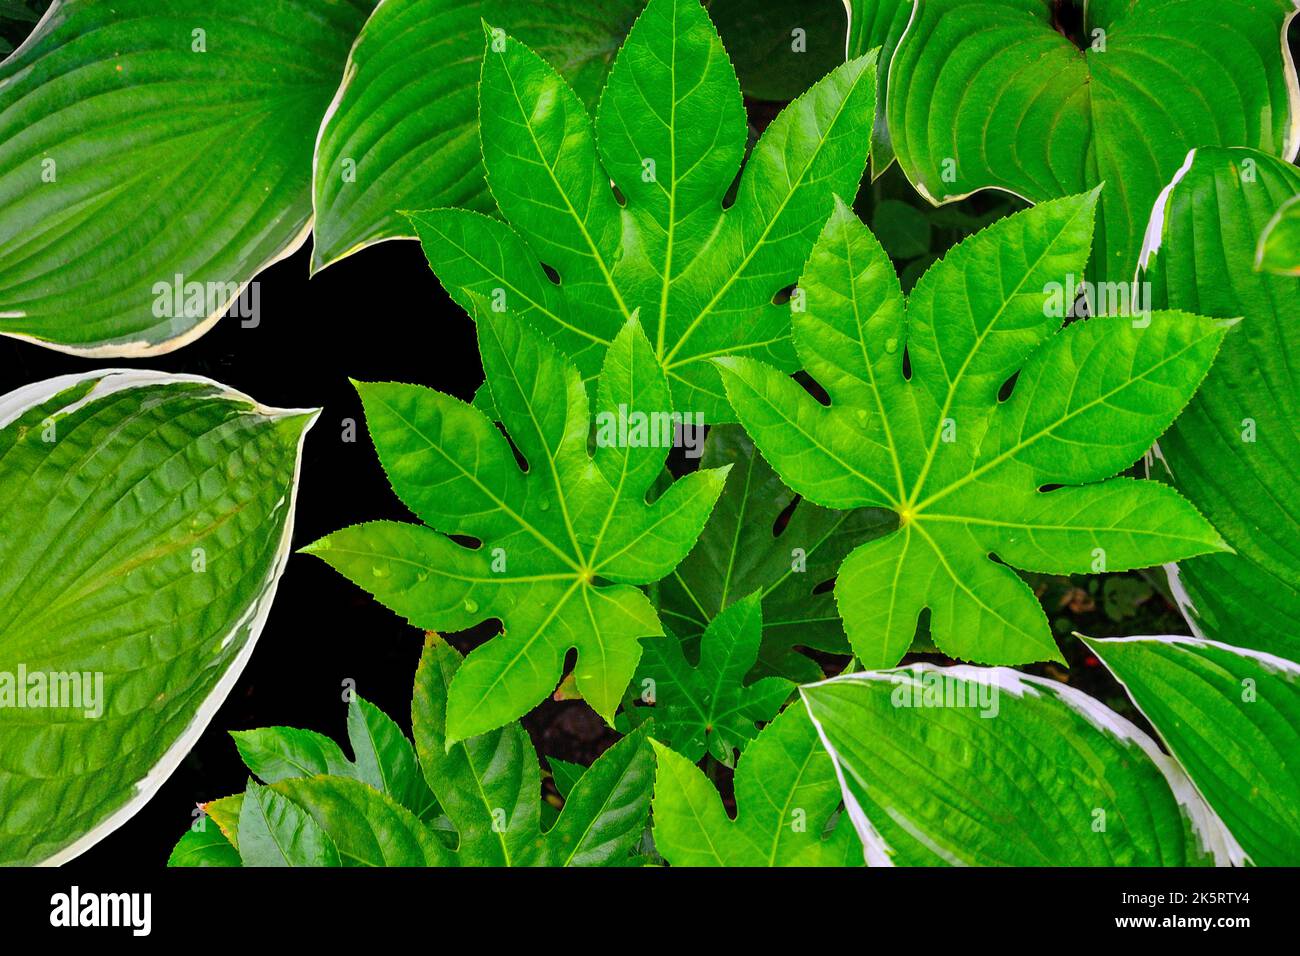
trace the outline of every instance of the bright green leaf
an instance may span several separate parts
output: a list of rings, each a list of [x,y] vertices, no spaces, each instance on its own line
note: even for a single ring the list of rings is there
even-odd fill
[[[199,830],[189,830],[178,842],[167,862],[168,867],[241,867],[242,863],[239,853],[221,832],[215,824],[205,820],[205,826]]]
[[[318,127],[339,82],[347,52],[375,0],[116,0],[61,0],[18,54],[0,64],[0,332],[85,356],[161,354],[195,339],[215,324],[259,272],[300,247],[310,231],[312,153]],[[245,298],[239,304],[255,311],[258,299]]]
[[[333,841],[307,812],[291,800],[267,787],[250,780],[243,800],[239,824],[240,839],[239,854],[245,867],[327,867],[340,865],[339,853]]]
[[[1261,153],[1247,150],[1196,149],[1153,211],[1140,279],[1149,284],[1153,304],[1242,321],[1229,332],[1220,356],[1189,408],[1161,440],[1152,475],[1167,478],[1208,517],[1236,552],[1179,561],[1173,589],[1195,633],[1232,644],[1254,647],[1290,659],[1300,658],[1300,641],[1294,624],[1300,617],[1300,414],[1300,323],[1296,322],[1295,302],[1300,300],[1300,279],[1262,274],[1254,270],[1255,239],[1279,207],[1300,189],[1300,170]]]
[[[886,119],[891,59],[912,17],[914,6],[913,0],[844,0],[849,14],[849,25],[847,53],[850,58],[880,47],[877,103],[872,134],[871,153],[872,180],[880,177],[896,158]]]
[[[745,155],[746,117],[734,71],[707,15],[696,0],[650,0],[615,61],[593,125],[577,96],[548,64],[518,40],[508,39],[499,51],[489,37],[480,94],[481,131],[488,184],[507,224],[460,209],[413,215],[431,266],[453,298],[476,318],[486,305],[524,317],[572,357],[586,381],[598,376],[607,349],[631,316],[638,315],[670,380],[674,407],[717,423],[731,416],[710,357],[734,353],[760,356],[791,372],[796,360],[789,341],[789,308],[775,300],[794,282],[836,194],[853,196],[867,156],[866,126],[874,104],[874,56],[862,57],[842,66],[776,117],[754,148],[728,208],[723,205]]]
[[[670,572],[692,547],[725,481],[726,470],[700,471],[674,483],[651,504],[645,498],[666,459],[672,429],[623,438],[607,427],[622,419],[660,422],[670,409],[667,384],[638,325],[628,323],[609,351],[598,404],[596,454],[586,451],[592,422],[587,396],[574,366],[522,321],[484,309],[478,320],[480,351],[500,418],[529,469],[521,472],[512,448],[488,417],[458,400],[427,389],[395,384],[359,385],[372,438],[395,492],[426,525],[379,522],[349,528],[324,538],[308,549],[422,629],[454,632],[495,617],[503,622],[503,633],[471,653],[452,684],[448,708],[449,735],[454,742],[495,729],[525,713],[556,688],[568,649],[577,649],[576,689],[610,722],[640,658],[640,639],[663,631],[653,607],[637,585],[655,582]],[[471,536],[477,543],[469,547],[447,535]]]
[[[1209,863],[1204,846],[1226,865],[1226,835],[1180,769],[1137,727],[1072,687],[1004,669],[919,665],[894,671],[862,672],[801,688],[807,706],[844,783],[844,798],[872,865],[1183,866]]]
[[[265,621],[289,552],[301,445],[314,413],[272,410],[209,380],[136,371],[91,373],[42,382],[0,398],[0,807],[0,863],[70,860],[126,821],[153,795],[194,744],[240,675]]]
[[[947,655],[989,664],[1061,659],[1038,599],[1012,568],[1056,574],[1125,570],[1224,548],[1220,538],[1193,507],[1165,485],[1119,478],[1104,482],[1139,458],[1177,415],[1203,378],[1227,329],[1222,322],[1169,311],[1134,320],[1116,315],[1061,327],[1068,303],[1060,286],[1087,261],[1095,193],[1053,201],[1009,217],[958,245],[924,275],[905,302],[888,258],[866,228],[842,204],[831,218],[801,280],[808,311],[795,315],[794,336],[805,369],[831,397],[827,407],[778,370],[743,357],[720,360],[729,397],[757,446],[791,489],[825,508],[888,507],[897,514],[898,530],[856,548],[841,565],[834,591],[855,656],[869,669],[895,665],[912,645],[922,610],[929,609],[932,640]],[[1017,375],[1009,400],[998,394]]]
[[[1300,276],[1300,196],[1294,196],[1283,205],[1269,222],[1261,236],[1256,257],[1256,270],[1292,277]]]

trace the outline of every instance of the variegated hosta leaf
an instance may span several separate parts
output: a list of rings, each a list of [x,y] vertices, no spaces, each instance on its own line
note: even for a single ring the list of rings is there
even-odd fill
[[[1267,225],[1259,243],[1256,258],[1256,270],[1286,276],[1300,277],[1300,196],[1295,196],[1286,201]]]
[[[838,770],[849,814],[861,836],[869,865],[1182,866],[1229,862],[1229,838],[1177,765],[1141,730],[1097,701],[1066,685],[1004,669],[920,665],[890,671],[860,672],[802,688],[805,703]]]
[[[239,676],[264,623],[289,551],[300,448],[314,413],[270,410],[211,381],[149,372],[101,372],[41,382],[0,398],[0,807],[0,863],[69,860],[124,823],[154,794],[197,739]]]
[[[937,203],[955,200],[981,188],[999,188],[1036,202],[1079,192],[1105,182],[1090,277],[1125,284],[1132,279],[1150,206],[1191,148],[1217,145],[1254,147],[1289,159],[1296,155],[1298,103],[1294,70],[1284,55],[1286,26],[1297,10],[1293,0],[1141,0],[1085,4],[1080,47],[1056,24],[1056,4],[1047,0],[917,0],[916,11],[892,58],[887,113],[890,134],[903,170],[922,193]]]
[[[1268,654],[1190,637],[1164,636],[1085,641],[1123,685],[1202,796],[1231,832],[1233,861],[1265,866],[1294,866],[1300,862],[1300,706],[1300,664]]]
[[[586,103],[593,106],[617,46],[642,6],[641,0],[616,0],[595,4],[580,0],[549,0],[543,7],[532,0],[386,0],[380,3],[358,37],[317,145],[313,184],[315,212],[313,270],[319,270],[370,244],[393,238],[416,238],[410,223],[400,210],[452,207],[490,211],[493,207],[484,182],[478,128],[477,89],[483,58],[482,20],[511,32],[547,58],[572,85]]]
[[[834,592],[854,653],[867,668],[893,667],[910,648],[926,608],[933,642],[949,656],[985,663],[1010,664],[1061,658],[1045,616],[1032,591],[1013,570],[1066,574],[1127,570],[1225,548],[1220,537],[1190,504],[1165,484],[1111,477],[1134,463],[1175,418],[1203,379],[1227,328],[1221,322],[1181,312],[1157,312],[1139,320],[1113,315],[1061,327],[1072,297],[1062,291],[1088,258],[1095,193],[1043,203],[1005,219],[954,247],[920,279],[906,301],[884,251],[848,207],[841,205],[830,219],[799,284],[807,309],[794,315],[794,339],[805,370],[830,396],[825,406],[781,371],[746,358],[719,359],[730,401],[756,445],[789,487],[823,508],[888,508],[897,515],[896,530],[857,547],[840,565]]]
[[[706,752],[728,767],[734,763],[736,750],[744,750],[761,725],[772,720],[795,689],[791,680],[773,676],[750,679],[764,631],[760,595],[756,592],[732,604],[710,622],[699,643],[697,660],[694,664],[684,655],[682,641],[672,633],[644,641],[644,653],[637,674],[642,700],[653,707],[633,710],[630,717],[654,714],[658,738],[690,761],[699,761]]]
[[[726,479],[724,468],[697,472],[669,485],[651,504],[646,497],[663,468],[671,441],[669,386],[639,325],[627,323],[607,353],[597,404],[595,455],[587,452],[593,421],[586,391],[573,364],[522,320],[483,307],[477,319],[480,352],[495,405],[511,441],[479,410],[428,388],[394,384],[359,385],[371,436],[394,491],[425,524],[375,522],[338,531],[307,549],[423,630],[459,631],[494,617],[503,623],[503,633],[472,652],[454,680],[448,704],[449,737],[455,742],[492,730],[522,715],[553,691],[563,675],[565,654],[577,648],[576,689],[610,722],[641,656],[640,638],[663,633],[655,608],[638,587],[665,577],[692,548]],[[515,448],[528,466],[521,471]],[[473,538],[468,545],[449,535]]]
[[[332,741],[304,731],[275,727],[238,737],[241,754],[254,772],[274,775],[273,794],[300,809],[297,814],[274,803],[266,808],[266,790],[251,782],[249,793],[205,805],[207,818],[176,844],[169,866],[239,865],[231,851],[249,861],[243,826],[252,795],[262,797],[253,817],[256,830],[289,831],[307,850],[285,854],[293,865],[442,866],[602,866],[628,863],[643,833],[651,796],[653,757],[648,740],[650,724],[616,743],[588,768],[566,765],[563,809],[542,827],[541,778],[536,754],[524,728],[517,723],[465,741],[448,742],[445,716],[450,684],[462,657],[437,635],[430,635],[416,676],[411,715],[419,766],[415,766],[410,744],[391,721],[375,708],[369,726],[391,725],[395,737],[382,733],[383,745],[376,752],[382,785],[366,774],[363,758],[353,768]],[[436,795],[441,816],[422,820],[409,802],[393,798],[406,790],[413,770]],[[350,726],[350,735],[359,755],[375,732]],[[327,841],[338,849],[338,861],[325,859],[319,845]],[[366,713],[366,708],[350,710],[350,724]],[[295,863],[316,855],[315,863]]]
[[[653,808],[655,849],[673,866],[861,866],[863,850],[848,820],[839,812],[841,798],[833,767],[802,707],[789,706],[748,746],[738,762],[734,780],[737,816],[730,818],[715,787],[699,768],[670,748],[654,740],[657,763]]]
[[[746,145],[747,121],[736,76],[716,32],[698,0],[650,0],[614,62],[593,125],[578,97],[546,62],[516,39],[489,35],[480,91],[481,132],[487,181],[506,223],[464,210],[441,210],[413,216],[432,268],[452,297],[474,316],[484,302],[534,324],[574,360],[585,380],[597,377],[606,351],[628,319],[637,314],[670,380],[675,408],[702,416],[710,424],[732,418],[710,357],[734,353],[760,356],[790,372],[796,365],[789,339],[789,308],[778,295],[793,284],[836,195],[853,196],[867,159],[867,128],[874,105],[874,56],[861,57],[838,68],[778,115],[756,144],[737,183]],[[734,204],[725,202],[734,182]]]
[[[311,226],[311,155],[318,127],[337,85],[351,43],[373,5],[373,0],[57,0],[30,40],[0,67],[0,332],[79,354],[137,356],[170,351],[201,335],[221,317],[256,273],[301,246]],[[256,301],[245,297],[240,306],[255,310]]]
[[[1300,614],[1300,330],[1295,304],[1300,298],[1300,278],[1263,274],[1254,269],[1256,238],[1281,206],[1300,189],[1300,169],[1251,150],[1199,149],[1190,154],[1178,176],[1154,207],[1141,276],[1155,305],[1242,319],[1227,335],[1220,356],[1188,409],[1161,440],[1152,475],[1170,479],[1213,523],[1236,552],[1182,560],[1172,572],[1174,590],[1195,633],[1232,644],[1257,648],[1291,659],[1300,658],[1300,639],[1294,625]]]
[[[894,161],[895,153],[887,125],[886,106],[888,101],[890,62],[915,10],[913,0],[843,0],[849,14],[847,54],[850,58],[876,48],[880,48],[877,104],[872,135],[871,156],[872,179],[878,178]]]
[[[778,675],[798,681],[820,680],[824,676],[819,665],[795,649],[801,647],[846,655],[849,650],[829,586],[842,560],[855,547],[896,527],[896,515],[884,509],[830,510],[800,499],[784,485],[740,427],[722,424],[709,430],[700,461],[702,468],[731,466],[724,489],[693,551],[659,586],[659,611],[674,633],[687,647],[694,647],[710,622],[734,602],[754,591],[761,591],[763,634],[755,675]]]

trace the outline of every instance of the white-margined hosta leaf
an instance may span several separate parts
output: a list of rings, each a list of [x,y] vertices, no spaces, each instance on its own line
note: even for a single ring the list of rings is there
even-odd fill
[[[1286,202],[1269,222],[1260,238],[1256,256],[1256,267],[1259,271],[1288,276],[1300,276],[1300,196],[1295,196]]]
[[[56,0],[31,38],[0,66],[0,332],[85,355],[136,356],[166,352],[200,336],[220,318],[257,272],[301,246],[310,228],[312,153],[318,127],[334,93],[350,46],[374,0]]]
[[[1004,668],[918,666],[856,673],[801,688],[805,703],[835,763],[850,816],[863,840],[869,865],[1182,866],[1229,862],[1230,838],[1181,770],[1145,733],[1092,698],[1065,685]]]
[[[1103,640],[1085,639],[1087,643],[1124,686],[1203,797],[1232,833],[1234,860],[1264,866],[1293,865],[1300,861],[1300,702],[1300,664],[1261,652],[1185,636],[1160,636]]]
[[[69,860],[124,822],[154,793],[189,750],[233,685],[256,644],[289,552],[301,445],[314,413],[272,410],[209,380],[144,372],[101,372],[41,382],[0,398],[0,808],[0,863]]]

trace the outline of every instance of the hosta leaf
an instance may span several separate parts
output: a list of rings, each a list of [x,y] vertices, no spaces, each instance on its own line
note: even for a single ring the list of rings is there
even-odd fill
[[[709,623],[699,643],[698,663],[693,664],[685,657],[680,639],[671,634],[646,640],[638,678],[651,681],[657,738],[689,760],[698,761],[707,752],[728,767],[734,762],[736,750],[743,750],[759,729],[755,725],[772,721],[794,689],[793,682],[780,677],[766,677],[751,681],[747,678],[757,659],[764,626],[759,593],[755,593],[732,604]]]
[[[600,866],[621,862],[638,842],[648,813],[654,761],[647,740],[648,726],[626,737],[603,754],[572,785],[556,823],[544,833],[540,832],[540,772],[535,752],[524,729],[516,723],[461,742],[448,741],[444,716],[455,674],[462,665],[460,655],[438,637],[430,637],[417,675],[412,718],[418,752],[430,785],[459,834],[458,855],[459,865],[489,865]]]
[[[1212,555],[1179,562],[1173,588],[1194,631],[1206,637],[1265,650],[1290,659],[1300,658],[1295,622],[1300,616],[1300,378],[1296,370],[1300,336],[1294,305],[1300,295],[1300,278],[1273,276],[1254,271],[1255,240],[1279,207],[1300,189],[1300,170],[1253,150],[1195,150],[1153,212],[1141,281],[1149,282],[1153,303],[1219,317],[1243,317],[1228,335],[1219,358],[1201,390],[1171,430],[1161,438],[1153,476],[1166,477],[1207,516],[1237,553]]]
[[[58,0],[28,43],[0,66],[0,332],[84,355],[143,355],[167,352],[201,335],[217,321],[256,273],[295,250],[307,237],[311,219],[311,159],[317,128],[336,89],[349,46],[373,5],[373,0],[117,0]]]
[[[872,134],[871,151],[872,179],[878,178],[894,161],[895,153],[887,125],[886,111],[892,57],[912,17],[914,8],[913,0],[844,0],[849,14],[847,54],[852,57],[880,47],[877,104]]]
[[[596,378],[608,348],[628,319],[637,313],[672,386],[673,407],[716,422],[730,417],[710,356],[733,353],[759,355],[792,372],[788,308],[773,300],[794,282],[836,194],[853,195],[866,161],[865,128],[874,103],[874,57],[861,57],[837,69],[779,115],[755,145],[729,208],[724,203],[745,155],[746,117],[734,71],[707,15],[696,0],[651,0],[620,50],[602,95],[594,128],[578,97],[547,63],[515,38],[496,44],[489,38],[480,93],[481,134],[488,184],[507,224],[459,209],[417,214],[413,219],[433,269],[453,298],[474,315],[487,303],[527,319],[574,359],[584,379]]]
[[[283,795],[250,780],[243,800],[239,824],[240,840],[239,853],[245,867],[324,867],[340,865],[339,853],[333,841],[304,809]]]
[[[720,359],[730,400],[760,451],[793,490],[825,508],[884,507],[896,512],[898,529],[854,549],[840,567],[834,592],[853,650],[866,668],[892,667],[908,651],[924,609],[929,609],[931,637],[947,655],[991,664],[1061,659],[1041,606],[1013,568],[1055,574],[1131,569],[1223,548],[1221,540],[1194,508],[1164,484],[1108,478],[1135,462],[1177,415],[1206,373],[1226,329],[1220,322],[1183,313],[1161,312],[1142,322],[1119,316],[1077,322],[1060,332],[1063,312],[1051,307],[1051,285],[1080,272],[1087,257],[1095,193],[1043,204],[1007,218],[955,247],[922,277],[905,303],[887,256],[867,230],[844,205],[832,216],[800,282],[808,310],[794,316],[794,337],[804,367],[831,397],[827,407],[778,370],[746,358]],[[1014,389],[1004,402],[998,394],[1014,375]]]
[[[918,666],[893,671],[856,673],[802,688],[807,707],[843,782],[845,800],[871,865],[1182,866],[1228,861],[1225,833],[1179,768],[1137,727],[1072,687],[1005,669]]]
[[[328,775],[356,779],[388,795],[421,818],[426,818],[437,806],[424,780],[413,747],[394,721],[373,705],[353,693],[348,708],[348,732],[355,760],[349,760],[333,740],[316,732],[286,727],[270,727],[231,733],[241,757],[250,771],[269,785],[285,779]]]
[[[1235,863],[1246,859],[1261,866],[1293,866],[1300,858],[1300,697],[1300,665],[1271,655],[1190,637],[1168,636],[1085,641],[1122,683],[1190,779],[1235,838],[1231,845]]]
[[[762,100],[782,102],[794,99],[833,69],[845,62],[846,6],[841,0],[765,0],[761,4],[745,0],[712,0],[706,7],[733,61],[741,87],[747,97]],[[868,53],[868,47],[856,52]]]
[[[593,418],[576,368],[537,333],[515,318],[483,309],[477,322],[482,359],[501,421],[529,469],[521,472],[511,445],[486,415],[454,398],[420,387],[393,384],[359,385],[371,436],[394,490],[426,525],[379,522],[349,528],[324,538],[308,549],[423,630],[461,630],[493,617],[503,621],[503,634],[472,652],[452,683],[447,716],[451,740],[459,741],[501,726],[526,712],[553,690],[561,678],[566,651],[577,647],[576,688],[606,720],[611,720],[641,654],[639,639],[662,632],[655,610],[637,585],[654,582],[669,573],[693,545],[726,478],[725,470],[700,471],[674,483],[651,504],[645,498],[668,455],[662,435],[636,446],[613,435],[591,455],[586,451]],[[670,407],[667,383],[639,326],[628,323],[609,351],[596,421],[659,421]],[[471,536],[471,547],[447,535]]]
[[[1080,48],[1054,22],[1055,4],[1042,0],[917,0],[916,12],[889,65],[888,125],[901,167],[920,191],[937,203],[955,200],[981,188],[999,188],[1036,202],[1086,190],[1104,182],[1091,275],[1107,281],[1128,283],[1133,276],[1150,206],[1193,146],[1252,146],[1290,159],[1300,143],[1293,126],[1300,111],[1292,68],[1285,54],[1286,26],[1297,10],[1292,0],[1153,0],[1085,5]]]
[[[188,831],[178,842],[167,862],[168,867],[241,867],[242,863],[239,853],[212,821],[205,819],[202,829]]]
[[[1260,240],[1256,258],[1256,270],[1293,277],[1300,276],[1300,195],[1287,200],[1268,224]]]
[[[729,818],[716,788],[698,767],[667,746],[654,741],[657,762],[653,808],[655,849],[674,866],[849,866],[862,864],[862,850],[849,822],[837,813],[841,799],[833,768],[804,710],[794,705],[783,712],[757,736],[738,761],[735,777],[736,818]]]
[[[132,370],[71,376],[29,386],[0,399],[0,807],[0,863],[69,860],[129,819],[158,789],[199,736],[243,670],[267,615],[289,551],[300,447],[314,414],[268,409],[209,380]]]
[[[801,646],[832,653],[848,654],[848,647],[828,584],[845,556],[857,545],[894,529],[897,517],[885,509],[829,510],[800,499],[783,484],[741,428],[727,424],[710,429],[700,461],[703,468],[731,466],[724,489],[695,548],[659,587],[659,612],[682,641],[693,647],[712,619],[733,602],[759,589],[762,593],[763,639],[756,673],[778,675],[797,680],[820,680],[824,675],[818,665],[794,649]]]
[[[575,0],[549,0],[541,16],[532,0],[387,0],[376,8],[354,45],[340,87],[320,134],[315,158],[313,184],[315,212],[313,267],[317,271],[373,243],[394,238],[415,238],[411,225],[399,210],[456,207],[488,211],[493,207],[484,182],[479,141],[477,91],[482,61],[482,19],[517,36],[547,58],[593,107],[617,44],[641,8],[640,0],[616,0],[598,5]]]

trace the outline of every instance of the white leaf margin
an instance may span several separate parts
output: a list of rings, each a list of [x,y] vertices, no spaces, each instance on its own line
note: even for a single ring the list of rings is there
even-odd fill
[[[163,384],[201,384],[214,388],[227,400],[248,405],[250,413],[276,419],[310,415],[299,439],[290,491],[279,503],[289,508],[282,535],[271,566],[259,592],[222,641],[221,648],[243,635],[244,645],[195,712],[188,725],[147,773],[136,784],[133,796],[72,843],[40,862],[40,866],[59,866],[76,858],[126,823],[147,804],[196,743],[240,677],[256,645],[271,609],[281,576],[290,557],[305,438],[320,414],[321,409],[278,409],[265,406],[246,395],[206,377],[129,369],[107,369],[57,377],[24,386],[0,397],[0,430],[8,427],[26,411],[83,382],[95,380],[97,384],[85,395],[50,416],[67,415],[90,403],[127,390]]]
[[[1201,851],[1210,854],[1217,866],[1240,865],[1245,855],[1222,821],[1209,806],[1180,765],[1161,750],[1157,743],[1137,726],[1088,695],[1065,684],[1002,667],[987,668],[968,665],[941,667],[924,662],[885,670],[853,672],[799,687],[801,698],[835,770],[847,812],[863,844],[866,866],[894,866],[893,850],[871,822],[847,783],[843,760],[829,740],[805,693],[808,688],[847,682],[897,682],[900,674],[918,677],[926,673],[936,673],[991,687],[1018,698],[1027,694],[1037,697],[1052,696],[1093,725],[1096,729],[1126,747],[1136,746],[1159,769],[1195,835]],[[911,834],[923,843],[927,842],[922,831]],[[965,861],[949,859],[950,864],[965,865]]]
[[[1123,688],[1136,708],[1161,736],[1173,759],[1181,768],[1182,764],[1158,726],[1145,711],[1125,682],[1106,660],[1103,649],[1108,644],[1137,642],[1185,647],[1198,650],[1215,649],[1259,664],[1263,669],[1300,683],[1300,664],[1270,653],[1236,646],[1199,636],[1173,635],[1147,635],[1100,639],[1077,634]],[[1254,865],[1250,857],[1220,820],[1227,835],[1234,865]],[[1189,780],[1208,808],[1209,804],[1188,774]],[[1177,578],[1177,570],[1175,565],[1170,578],[1172,584]]]

